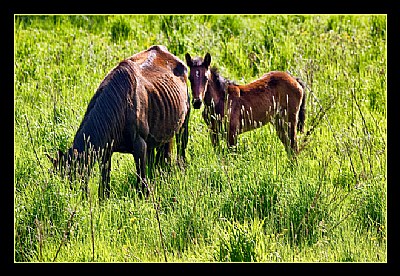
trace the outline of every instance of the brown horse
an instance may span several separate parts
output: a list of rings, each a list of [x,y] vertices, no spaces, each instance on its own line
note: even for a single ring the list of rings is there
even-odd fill
[[[218,135],[221,131],[224,123],[226,123],[228,146],[237,145],[237,135],[262,126],[270,122],[274,125],[281,140],[288,154],[298,153],[297,136],[297,130],[303,131],[305,119],[305,113],[306,95],[303,82],[298,78],[296,78],[285,72],[273,71],[246,85],[239,85],[222,77],[214,66],[210,70],[211,57],[208,52],[204,58],[199,57],[193,58],[187,53],[185,58],[190,71],[189,78],[193,96],[193,107],[198,110],[204,101],[205,107],[203,113],[203,118],[211,130],[211,139],[214,146],[218,143]]]
[[[149,159],[153,159],[154,148],[158,150],[156,159],[170,158],[173,137],[176,136],[178,155],[185,161],[185,151],[188,140],[188,123],[190,106],[187,83],[187,68],[182,61],[168,51],[166,47],[155,45],[124,60],[111,70],[101,83],[88,105],[85,115],[75,136],[72,147],[65,153],[60,150],[57,158],[51,158],[55,167],[64,171],[69,178],[74,174],[87,178],[94,162],[99,161],[102,179],[99,188],[99,198],[109,197],[110,189],[110,179],[111,157],[114,152],[129,153],[133,155],[136,163],[137,180],[136,187],[139,193],[145,192],[146,197],[149,193],[146,177],[146,166]],[[87,192],[87,180],[83,187]],[[143,184],[139,190],[139,183]]]

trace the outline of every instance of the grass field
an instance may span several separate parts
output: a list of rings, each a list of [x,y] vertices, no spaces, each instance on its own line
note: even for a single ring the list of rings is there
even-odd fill
[[[15,262],[387,262],[387,102],[387,48],[386,33],[387,19],[384,15],[75,15],[37,16],[15,15],[14,168]],[[272,70],[288,71],[304,80],[308,87],[307,112],[305,131],[311,131],[310,136],[300,136],[300,144],[304,147],[295,162],[290,161],[272,126],[267,126],[239,136],[237,150],[228,150],[224,144],[214,150],[200,110],[192,110],[189,125],[189,138],[186,167],[173,166],[157,170],[149,182],[154,190],[154,198],[139,199],[134,188],[136,179],[133,156],[115,153],[112,158],[111,198],[99,204],[97,194],[99,174],[96,168],[89,182],[90,197],[84,201],[78,189],[70,189],[70,183],[51,171],[51,164],[45,154],[55,155],[58,149],[66,150],[70,146],[92,96],[105,75],[122,60],[155,44],[162,44],[183,61],[186,51],[195,56],[212,55],[212,66],[217,66],[223,76],[243,85]]]

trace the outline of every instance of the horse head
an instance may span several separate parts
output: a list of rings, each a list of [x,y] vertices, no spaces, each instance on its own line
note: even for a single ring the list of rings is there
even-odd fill
[[[209,79],[210,75],[210,71],[211,55],[207,52],[204,58],[198,57],[192,59],[189,53],[185,54],[186,63],[190,69],[189,78],[191,85],[192,92],[193,98],[193,106],[195,109],[199,109],[203,102]]]
[[[64,152],[59,149],[55,157],[53,157],[46,153],[46,155],[52,164],[53,166],[53,171],[59,173],[63,178],[67,178],[70,182],[76,179],[84,180],[90,173],[90,169],[95,157],[94,152],[90,149],[86,152],[80,152],[76,149],[71,148]]]
[[[67,177],[69,180],[73,180],[72,179],[73,174],[71,168],[73,163],[79,162],[78,153],[76,150],[71,149],[66,152],[61,151],[63,150],[58,150],[58,151],[55,157],[53,157],[46,153],[46,155],[52,164],[53,166],[53,171],[56,172],[61,173],[59,174],[63,177]]]

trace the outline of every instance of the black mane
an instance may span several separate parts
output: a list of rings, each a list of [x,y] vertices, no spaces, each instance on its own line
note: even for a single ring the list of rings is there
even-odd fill
[[[215,83],[216,86],[218,90],[221,90],[226,91],[228,85],[237,85],[234,81],[227,79],[220,75],[218,68],[214,67],[212,67],[211,69],[210,67],[211,76],[213,83]]]
[[[124,61],[112,70],[102,82],[89,104],[73,142],[73,147],[82,152],[85,148],[85,143],[90,135],[90,142],[96,149],[105,147],[107,143],[116,142],[120,139],[121,131],[125,124],[125,118],[127,103],[127,96],[129,92],[136,85],[133,74],[132,62]]]

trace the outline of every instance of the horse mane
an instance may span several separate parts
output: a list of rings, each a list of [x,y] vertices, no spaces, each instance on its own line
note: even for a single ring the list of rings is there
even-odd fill
[[[213,83],[214,83],[219,91],[227,91],[227,87],[230,85],[235,85],[235,86],[239,85],[237,84],[233,81],[223,77],[224,76],[221,76],[219,71],[217,67],[213,66],[215,67],[210,68],[211,75]]]
[[[96,149],[105,147],[107,143],[120,139],[121,131],[125,124],[126,109],[128,102],[128,93],[136,90],[136,82],[134,74],[135,70],[133,62],[128,60],[124,60],[117,66],[109,72],[100,85],[89,103],[83,119],[75,136],[73,147],[82,152],[85,148],[85,143],[90,135],[90,142]]]

